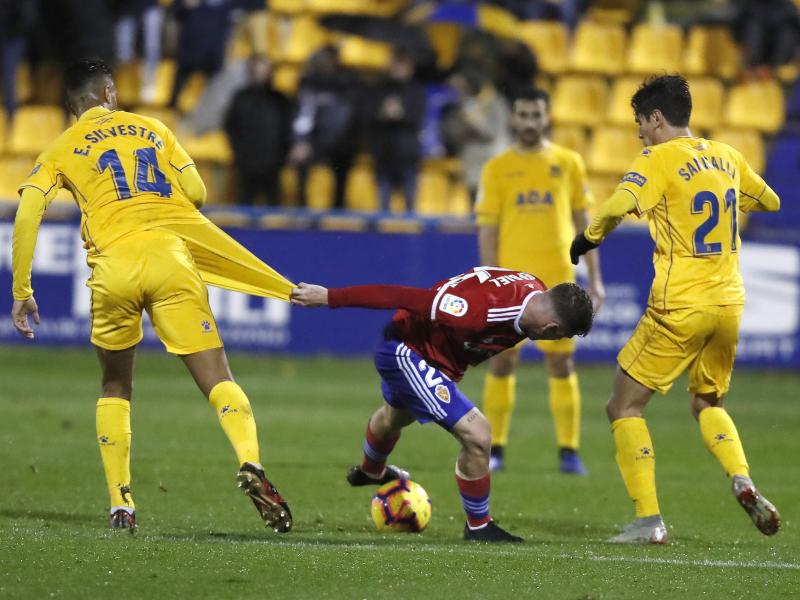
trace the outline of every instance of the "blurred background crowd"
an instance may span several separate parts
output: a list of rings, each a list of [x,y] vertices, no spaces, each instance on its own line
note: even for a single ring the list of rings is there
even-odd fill
[[[0,65],[4,111],[0,119],[0,198],[13,199],[35,156],[65,127],[61,80],[62,65],[78,57],[98,56],[113,64],[121,107],[157,117],[173,128],[201,169],[212,203],[464,216],[470,213],[483,163],[510,143],[509,101],[518,89],[535,84],[551,93],[552,139],[581,153],[588,163],[591,185],[599,201],[607,197],[639,148],[628,100],[644,75],[654,72],[681,72],[690,78],[695,102],[694,132],[733,143],[781,194],[781,177],[789,188],[800,170],[800,143],[791,125],[800,115],[800,100],[794,97],[800,30],[797,4],[791,0],[497,0],[493,2],[377,0],[0,0]]]

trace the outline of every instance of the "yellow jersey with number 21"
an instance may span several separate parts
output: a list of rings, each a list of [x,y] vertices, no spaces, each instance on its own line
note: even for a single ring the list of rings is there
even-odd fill
[[[637,213],[647,215],[651,234],[655,244],[653,263],[655,274],[648,302],[653,308],[665,310],[701,306],[742,305],[745,294],[739,268],[738,251],[741,245],[737,218],[740,207],[760,198],[766,188],[764,180],[752,170],[739,152],[727,144],[701,138],[681,137],[643,149],[623,178],[617,190],[625,190],[635,196]]]

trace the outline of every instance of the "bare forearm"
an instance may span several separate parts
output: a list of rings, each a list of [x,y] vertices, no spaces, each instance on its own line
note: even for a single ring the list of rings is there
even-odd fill
[[[479,252],[481,264],[485,266],[498,266],[498,227],[485,225],[479,227]]]

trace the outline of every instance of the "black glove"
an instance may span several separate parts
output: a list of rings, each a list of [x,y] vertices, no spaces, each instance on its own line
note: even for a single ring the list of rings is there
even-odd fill
[[[599,245],[587,240],[584,233],[579,233],[574,239],[570,248],[570,257],[573,265],[578,265],[579,261],[579,257],[598,247]]]

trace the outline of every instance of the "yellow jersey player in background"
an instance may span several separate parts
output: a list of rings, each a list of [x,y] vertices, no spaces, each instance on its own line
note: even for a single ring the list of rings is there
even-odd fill
[[[699,424],[703,442],[732,480],[732,492],[759,530],[768,536],[777,532],[781,522],[777,509],[756,490],[736,427],[723,406],[732,373],[745,294],[737,256],[742,243],[737,228],[737,211],[778,211],[780,200],[734,148],[722,143],[692,136],[689,127],[692,103],[687,81],[681,76],[667,75],[648,79],[633,96],[632,105],[644,148],[609,200],[600,209],[589,227],[575,238],[570,251],[575,264],[579,256],[598,246],[627,213],[646,214],[654,242],[654,278],[646,311],[618,358],[619,365],[607,411],[616,445],[616,459],[629,495],[635,504],[635,520],[610,541],[621,543],[667,543],[667,531],[660,513],[655,484],[655,455],[643,411],[655,391],[665,394],[687,368],[692,411]]]
[[[549,286],[575,281],[574,268],[570,261],[569,245],[577,230],[583,230],[588,223],[587,209],[592,201],[587,182],[585,164],[577,153],[552,143],[546,138],[549,127],[549,97],[545,91],[530,89],[515,97],[512,108],[511,124],[516,137],[515,145],[488,161],[482,172],[480,192],[476,207],[481,264],[535,273]],[[580,435],[580,392],[573,359],[576,344],[571,338],[557,341],[539,341],[535,344],[544,354],[544,361],[549,377],[549,399],[559,449],[561,473],[587,474],[578,454]],[[492,358],[485,382],[483,408],[492,428],[491,470],[502,469],[513,407],[516,395],[516,380],[513,374],[518,361],[519,348],[514,348]],[[597,311],[605,295],[596,251],[588,255],[589,292]]]
[[[265,523],[277,531],[288,531],[292,523],[290,508],[265,476],[261,463],[255,423],[247,396],[234,382],[209,304],[205,283],[288,301],[292,284],[211,223],[198,210],[207,194],[196,168],[171,131],[157,120],[119,110],[111,69],[100,60],[86,59],[69,66],[65,75],[68,106],[77,119],[39,158],[27,180],[20,186],[21,200],[16,217],[13,242],[13,324],[24,337],[35,337],[27,317],[39,323],[38,309],[31,286],[31,268],[39,225],[45,209],[61,186],[71,191],[81,211],[81,230],[91,269],[91,341],[96,347],[102,371],[102,395],[96,406],[97,437],[110,495],[111,528],[135,530],[136,522],[130,472],[130,406],[135,348],[142,338],[142,311],[147,310],[156,332],[168,351],[181,356],[198,386],[212,404],[239,460],[238,485],[250,496]]]

